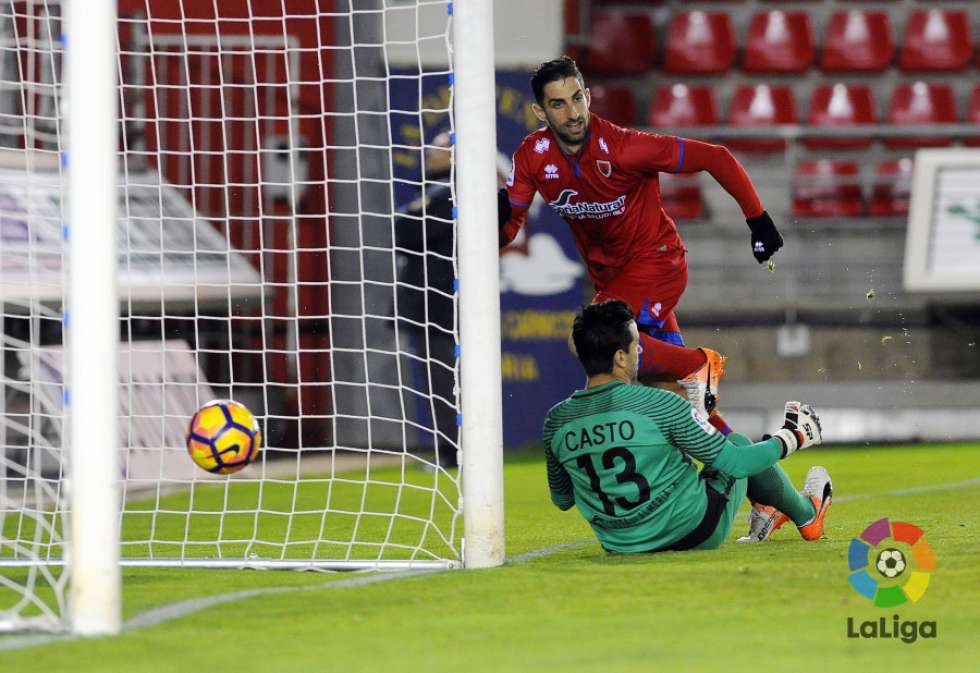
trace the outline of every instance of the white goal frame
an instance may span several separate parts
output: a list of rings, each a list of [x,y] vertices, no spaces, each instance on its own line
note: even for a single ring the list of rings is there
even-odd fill
[[[120,517],[120,469],[118,423],[118,382],[116,355],[119,346],[116,224],[117,151],[116,0],[74,0],[66,5],[65,29],[68,112],[68,164],[69,308],[65,322],[68,359],[67,405],[70,522],[69,541],[70,586],[68,604],[68,625],[75,634],[89,636],[118,633],[121,628]]]
[[[70,230],[71,260],[69,282],[72,303],[68,313],[70,404],[70,455],[86,457],[70,459],[70,565],[69,626],[77,635],[117,634],[121,627],[120,492],[117,420],[116,326],[119,313],[115,244],[117,103],[116,6],[115,0],[68,0],[65,35],[68,92],[70,203],[69,224],[87,222],[84,232]],[[454,108],[456,131],[456,176],[459,283],[461,438],[464,537],[462,541],[463,567],[478,568],[501,565],[504,560],[499,297],[499,265],[496,237],[495,163],[496,159],[492,0],[466,0],[452,5]],[[171,562],[135,561],[132,565],[239,567],[258,565],[250,562],[190,563],[178,559]],[[399,569],[407,564],[374,562],[376,569]],[[267,567],[296,567],[270,561]],[[409,562],[410,567],[423,567],[426,562]],[[84,88],[85,96],[72,96]],[[307,561],[303,567],[321,566]]]

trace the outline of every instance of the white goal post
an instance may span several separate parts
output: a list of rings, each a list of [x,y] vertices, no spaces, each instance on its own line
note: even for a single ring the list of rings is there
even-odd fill
[[[121,624],[121,569],[128,566],[348,570],[387,570],[491,567],[504,563],[499,281],[496,233],[496,159],[492,0],[252,0],[246,3],[185,3],[178,0],[0,0],[0,384],[0,631],[43,629],[94,635],[118,633]],[[235,475],[212,475],[195,466],[185,452],[184,433],[193,411],[214,397],[244,402],[259,419],[265,445],[254,463]],[[451,169],[443,174],[429,160],[441,150],[451,153]],[[451,215],[434,204],[448,193]]]
[[[117,353],[119,349],[116,235],[117,169],[117,61],[115,52],[116,12],[115,0],[94,0],[68,3],[62,39],[66,50],[67,122],[68,214],[65,230],[68,241],[68,308],[64,324],[68,363],[64,407],[69,430],[68,457],[70,544],[67,554],[70,576],[68,625],[75,634],[90,636],[119,633],[121,627],[120,516]]]

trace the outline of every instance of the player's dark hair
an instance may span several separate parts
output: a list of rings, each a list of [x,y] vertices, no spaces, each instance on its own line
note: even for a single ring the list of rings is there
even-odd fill
[[[531,78],[531,86],[538,105],[544,105],[544,87],[549,83],[572,77],[576,78],[584,88],[584,79],[574,60],[567,56],[563,56],[557,59],[541,63],[534,72]]]
[[[628,305],[618,300],[609,300],[583,307],[574,320],[572,331],[572,335],[577,355],[588,376],[613,373],[613,357],[619,349],[628,352],[632,339],[629,323],[635,319]]]

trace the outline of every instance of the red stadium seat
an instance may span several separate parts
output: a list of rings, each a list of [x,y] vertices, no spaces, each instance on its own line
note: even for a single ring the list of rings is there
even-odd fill
[[[654,27],[650,16],[644,12],[625,12],[600,10],[592,13],[591,22],[590,43],[583,66],[590,74],[609,75],[624,75],[644,73],[653,68],[656,61],[656,55]]]
[[[808,117],[809,123],[815,126],[846,126],[860,124],[872,124],[877,122],[877,114],[874,96],[870,87],[865,85],[847,85],[838,83],[831,85],[819,85],[812,92]],[[862,148],[871,146],[871,140],[863,138],[827,138],[808,139],[803,142],[806,146],[812,148]]]
[[[793,191],[793,211],[796,216],[805,217],[861,216],[864,212],[865,206],[860,183],[860,173],[857,163],[852,161],[834,161],[826,159],[801,162],[797,168]]]
[[[903,83],[896,86],[892,94],[886,119],[892,125],[915,124],[942,124],[957,122],[955,95],[950,85],[916,82],[914,83]],[[940,147],[949,145],[952,140],[948,137],[914,137],[886,138],[885,145],[892,148],[921,147]]]
[[[714,12],[692,11],[677,13],[672,17],[668,31],[665,65],[665,70],[671,73],[682,74],[714,74],[726,72],[733,64],[735,57],[735,43],[733,27],[728,13]]]
[[[659,177],[663,209],[674,219],[695,219],[704,215],[704,206],[697,174],[680,174],[660,173]]]
[[[620,126],[631,126],[637,124],[637,106],[634,94],[630,88],[625,86],[606,85],[599,84],[590,87],[591,99],[590,111]]]
[[[850,10],[834,12],[830,19],[823,42],[822,70],[829,72],[875,72],[885,70],[893,60],[894,45],[887,13],[880,11],[870,11]]]
[[[875,183],[873,189],[870,211],[872,215],[881,216],[889,216],[904,215],[908,214],[910,195],[913,161],[910,157],[881,163],[878,167],[877,172],[878,178]]]
[[[811,26],[808,13],[800,11],[785,12],[777,10],[756,13],[750,20],[742,69],[747,72],[766,73],[798,73],[806,71],[814,60],[814,50]]]
[[[969,17],[965,11],[948,11],[936,8],[914,10],[909,15],[899,60],[900,67],[907,71],[958,71],[966,68],[973,56],[973,49]]]
[[[749,127],[770,127],[775,125],[799,123],[792,89],[788,86],[759,84],[757,85],[744,85],[737,88],[733,97],[729,121],[732,126]],[[777,152],[785,150],[786,144],[785,139],[756,139],[731,139],[725,143],[733,149],[751,152]]]
[[[668,132],[673,128],[697,126],[709,126],[718,124],[717,106],[712,90],[705,86],[690,86],[682,84],[676,84],[657,89],[652,96],[648,120],[649,125]]]
[[[968,104],[965,122],[976,125],[980,128],[980,84],[973,90]],[[967,137],[963,139],[965,145],[977,147],[980,146],[980,136],[974,136],[972,137]]]

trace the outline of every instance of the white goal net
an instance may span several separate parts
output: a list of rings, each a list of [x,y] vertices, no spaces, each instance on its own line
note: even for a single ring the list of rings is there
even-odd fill
[[[121,447],[122,564],[345,569],[451,567],[462,564],[462,488],[457,464],[460,446],[459,326],[454,187],[452,4],[444,0],[315,0],[189,3],[173,0],[118,0],[118,126],[119,439]],[[0,628],[63,627],[70,554],[65,413],[79,382],[67,382],[65,334],[72,334],[66,300],[68,259],[66,186],[67,144],[62,0],[1,0],[0,5],[0,302],[3,308],[0,428]],[[183,443],[189,418],[200,405],[216,397],[244,402],[259,419],[265,443],[257,461],[235,476],[214,476],[193,465]],[[71,237],[85,235],[85,222],[72,222]]]

